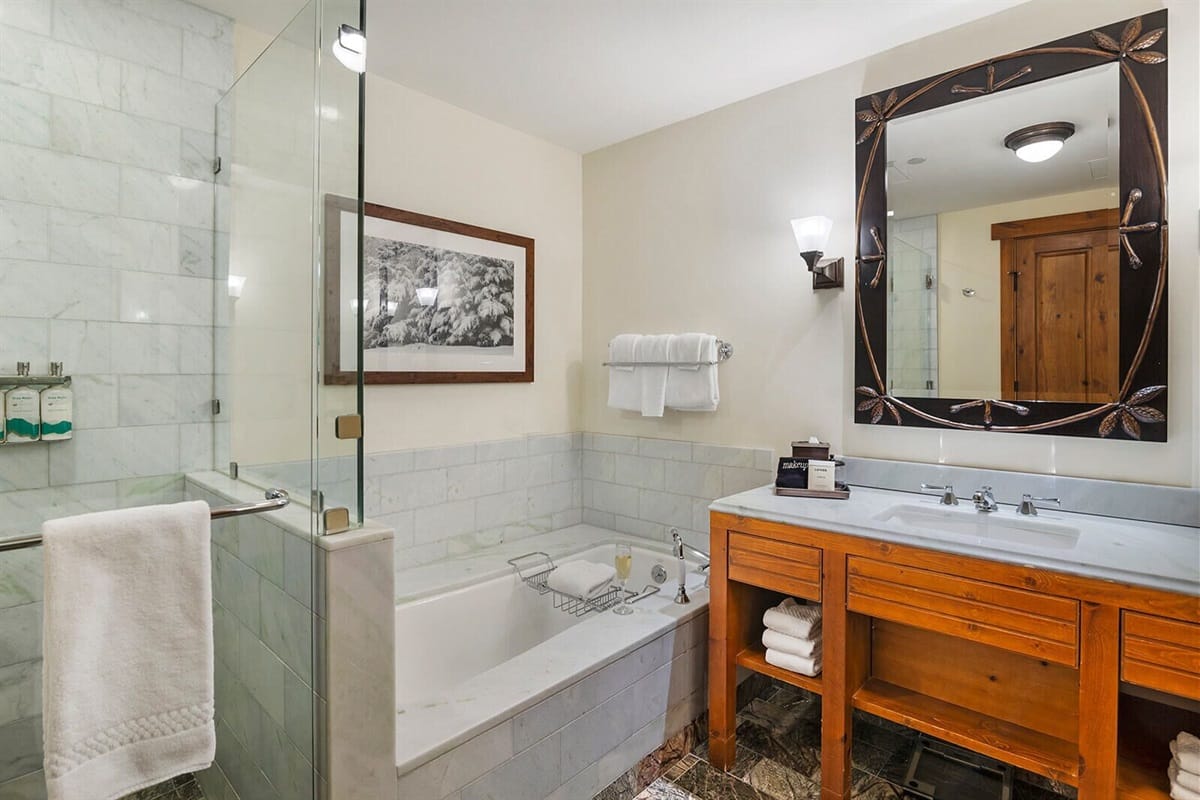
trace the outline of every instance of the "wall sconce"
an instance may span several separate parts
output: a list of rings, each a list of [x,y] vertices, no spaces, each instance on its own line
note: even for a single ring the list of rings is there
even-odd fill
[[[809,269],[813,274],[813,289],[838,288],[843,286],[844,258],[822,259],[832,226],[832,220],[822,215],[791,220],[791,223],[796,242]]]
[[[439,291],[437,287],[428,287],[426,288],[416,288],[416,294],[419,305],[427,307],[434,305]]]
[[[243,289],[247,279],[245,276],[229,274],[227,280],[227,286],[228,296],[235,300],[241,297]]]

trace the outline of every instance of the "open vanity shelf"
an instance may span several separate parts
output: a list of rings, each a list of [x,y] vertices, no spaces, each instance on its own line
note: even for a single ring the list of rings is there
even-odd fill
[[[863,711],[1078,789],[1080,800],[1167,800],[1168,741],[1180,730],[1200,730],[1200,597],[718,512],[711,513],[712,576],[710,606],[710,756],[715,766],[730,767],[736,756],[736,677],[739,666],[822,696],[822,800],[849,800],[854,710]],[[822,603],[823,673],[814,679],[767,664],[761,643],[763,612],[787,595]]]

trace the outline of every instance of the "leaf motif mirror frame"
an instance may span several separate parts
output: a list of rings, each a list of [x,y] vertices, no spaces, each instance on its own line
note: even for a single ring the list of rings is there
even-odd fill
[[[855,423],[1161,441],[1167,440],[1167,165],[1167,11],[1161,10],[899,86],[856,100],[856,292]],[[893,396],[887,388],[887,258],[886,133],[889,120],[1114,62],[1120,65],[1120,183],[1120,386],[1116,401],[1101,403],[1042,401],[1011,402],[995,398],[921,398]]]

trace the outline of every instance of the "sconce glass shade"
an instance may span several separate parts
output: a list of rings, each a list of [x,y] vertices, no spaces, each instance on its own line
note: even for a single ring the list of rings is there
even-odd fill
[[[362,30],[346,24],[342,24],[332,45],[333,54],[343,65],[354,72],[365,73],[366,43],[366,37]]]
[[[416,291],[417,300],[421,306],[431,306],[435,304],[438,293],[438,288],[434,287],[429,287],[425,288],[417,288]]]
[[[823,253],[828,241],[833,222],[830,218],[821,215],[791,220],[791,224],[797,245],[801,253],[814,252]]]
[[[246,277],[233,274],[229,274],[227,278],[228,295],[230,298],[237,299],[241,297],[247,279]]]

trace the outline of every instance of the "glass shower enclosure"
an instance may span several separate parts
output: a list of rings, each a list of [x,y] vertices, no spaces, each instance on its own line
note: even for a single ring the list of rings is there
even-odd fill
[[[329,327],[357,313],[360,290],[363,75],[336,60],[332,47],[342,25],[365,29],[361,0],[295,0],[296,16],[234,81],[234,21],[181,0],[141,3],[99,0],[87,3],[7,3],[0,17],[0,99],[13,113],[0,128],[0,393],[18,385],[17,362],[31,362],[33,375],[50,375],[59,362],[74,394],[73,436],[68,440],[0,443],[0,798],[45,798],[42,770],[42,550],[37,533],[45,519],[195,498],[220,506],[255,501],[276,486],[292,495],[288,508],[212,522],[217,755],[212,768],[173,781],[162,796],[288,800],[325,796],[321,538],[362,523],[361,374],[357,343],[336,361],[326,355],[341,344]]]

